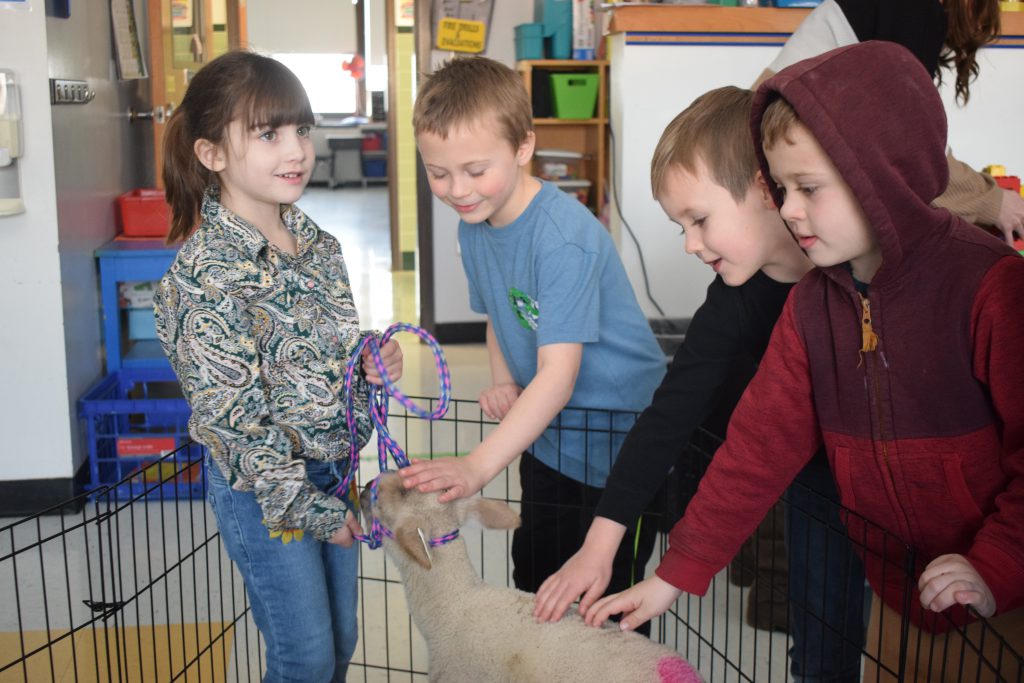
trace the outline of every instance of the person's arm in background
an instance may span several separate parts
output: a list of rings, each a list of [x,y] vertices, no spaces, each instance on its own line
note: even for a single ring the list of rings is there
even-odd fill
[[[537,373],[511,406],[497,427],[466,457],[446,457],[428,461],[416,460],[409,466],[398,470],[407,488],[417,487],[421,492],[445,491],[437,500],[446,502],[473,495],[532,444],[551,423],[571,398],[582,359],[582,343],[559,343],[541,346],[538,350]]]
[[[966,164],[956,159],[950,149],[947,154],[947,160],[949,164],[949,184],[945,192],[933,201],[934,206],[945,209],[976,225],[991,226],[1001,231],[1007,242],[1012,245],[1015,235],[1024,237],[1024,199],[1019,194],[1000,188],[990,176],[976,171]]]

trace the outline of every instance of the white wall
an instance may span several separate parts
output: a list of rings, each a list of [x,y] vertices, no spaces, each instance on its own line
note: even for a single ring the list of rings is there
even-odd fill
[[[70,419],[68,415],[57,220],[51,117],[47,81],[47,39],[43,0],[31,0],[29,11],[0,11],[0,67],[14,70],[20,89],[23,126],[23,157],[18,161],[26,212],[0,219],[0,340],[0,430],[4,437],[0,453],[0,479],[71,476]]]
[[[26,213],[0,220],[0,346],[0,430],[5,436],[0,455],[0,480],[71,478],[86,455],[74,407],[81,393],[102,374],[100,315],[94,250],[115,235],[113,204],[115,197],[128,189],[152,183],[152,147],[148,123],[129,127],[127,113],[130,104],[145,105],[146,81],[116,82],[111,47],[109,4],[101,2],[73,2],[70,19],[45,18],[43,0],[29,0],[30,12],[0,12],[0,67],[14,69],[19,80],[23,111],[25,155],[19,162]],[[98,96],[90,104],[50,106],[48,84],[50,76],[86,80]],[[145,26],[144,2],[136,0],[136,18],[141,28]]]
[[[357,51],[357,31],[354,6],[350,0],[247,0],[247,19],[249,44],[251,48],[264,53],[349,53]]]
[[[439,324],[483,321],[485,317],[475,313],[469,308],[468,285],[462,265],[457,254],[457,236],[458,218],[455,211],[434,197],[433,202],[433,240],[435,321]],[[533,19],[533,4],[525,1],[503,2],[499,1],[494,3],[491,29],[485,55],[515,68],[514,26],[523,23],[530,23]],[[433,50],[431,70],[455,54]]]
[[[949,143],[958,158],[978,169],[991,164],[1003,164],[1011,174],[1024,177],[1024,133],[1021,129],[1021,118],[1024,111],[1024,48],[984,48],[979,53],[978,61],[980,68],[979,79],[970,86],[971,97],[965,108],[956,104],[953,79],[947,76],[941,90],[947,113],[949,128]]]

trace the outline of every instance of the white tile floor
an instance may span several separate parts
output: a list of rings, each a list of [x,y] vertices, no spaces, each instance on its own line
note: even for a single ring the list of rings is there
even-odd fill
[[[202,501],[136,503],[124,506],[88,505],[81,514],[48,517],[22,522],[0,519],[0,658],[0,681],[87,680],[169,680],[172,669],[222,632],[205,624],[231,621],[243,612],[244,592],[215,538],[213,516]],[[413,273],[390,273],[386,188],[344,189],[311,188],[299,203],[312,218],[341,241],[363,327],[382,329],[395,320],[418,321]],[[656,628],[656,634],[689,657],[709,681],[786,681],[788,638],[751,629],[741,622],[745,591],[728,584],[723,572],[705,598],[684,600]],[[362,567],[362,636],[349,681],[423,681],[427,663],[423,643],[408,617],[396,572],[383,561],[383,552],[363,550]],[[467,452],[485,433],[474,406],[460,405],[459,421],[430,427],[394,416],[391,429],[412,455]],[[254,626],[243,617],[227,635],[229,654],[217,649],[214,659],[225,676],[205,661],[202,680],[258,680],[260,659]],[[473,401],[489,379],[487,355],[482,344],[446,347],[456,397]],[[488,582],[510,585],[509,536],[498,532],[466,534],[472,555]],[[427,347],[410,339],[403,344],[406,360],[402,388],[410,395],[437,396],[433,359]],[[486,495],[511,500],[519,498],[516,477],[503,475],[484,490]],[[30,667],[9,664],[61,633],[78,629],[77,633],[32,658]],[[108,602],[127,601],[122,609],[107,609],[108,620],[90,623],[96,613],[84,600]],[[373,443],[363,452],[364,474],[372,475],[377,462]],[[189,669],[193,681],[200,667]]]

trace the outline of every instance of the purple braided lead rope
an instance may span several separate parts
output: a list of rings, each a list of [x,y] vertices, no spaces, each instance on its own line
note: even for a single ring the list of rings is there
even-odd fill
[[[347,364],[344,385],[345,394],[347,398],[346,419],[350,439],[350,468],[334,492],[336,496],[344,495],[349,491],[359,466],[358,434],[355,416],[355,403],[352,388],[364,347],[369,348],[375,365],[383,382],[383,386],[369,385],[369,412],[372,424],[377,431],[379,467],[381,474],[387,470],[389,452],[399,469],[410,464],[405,452],[387,430],[389,395],[414,415],[430,421],[440,420],[447,412],[451,391],[451,376],[443,351],[435,338],[422,328],[406,323],[395,323],[387,328],[379,341],[373,333],[364,334],[350,356]],[[379,349],[398,332],[408,332],[417,336],[429,346],[433,354],[440,384],[440,396],[436,407],[432,413],[421,408],[402,392],[388,374]],[[389,531],[374,517],[370,535],[355,535],[357,539],[368,543],[371,548],[379,547],[381,535],[391,535]],[[377,479],[371,485],[372,501],[377,501]],[[459,533],[456,529],[453,536],[444,542],[452,541]]]

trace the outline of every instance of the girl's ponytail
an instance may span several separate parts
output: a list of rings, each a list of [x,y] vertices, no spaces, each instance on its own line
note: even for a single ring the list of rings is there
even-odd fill
[[[171,225],[167,238],[168,244],[186,239],[197,224],[204,195],[213,179],[210,172],[199,161],[194,151],[195,136],[190,134],[185,107],[178,107],[165,126],[163,174],[166,197],[172,213]]]

